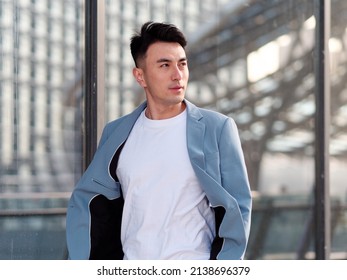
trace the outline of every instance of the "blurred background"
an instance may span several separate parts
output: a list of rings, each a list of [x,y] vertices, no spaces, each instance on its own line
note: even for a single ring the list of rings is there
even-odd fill
[[[92,18],[86,14],[86,0],[0,0],[0,259],[66,259],[65,232],[65,217],[67,202],[76,182],[83,172],[86,154],[82,144],[93,135],[87,134],[88,118],[96,112],[100,126],[131,111],[145,99],[132,74],[133,63],[129,48],[129,38],[144,22],[150,20],[174,23],[187,35],[190,76],[187,98],[199,106],[215,110],[234,118],[238,126],[247,164],[254,200],[251,235],[245,259],[315,259],[315,233],[313,229],[315,175],[315,89],[317,85],[315,74],[317,39],[315,35],[317,27],[315,12],[317,5],[315,0],[137,0],[99,1],[99,11],[88,11],[99,15],[98,38],[99,53],[95,54],[102,66],[102,75],[98,82],[99,103],[86,106],[85,100],[90,92],[86,75],[91,57],[86,57],[86,46],[90,40],[94,40],[88,27]],[[347,0],[330,0],[331,17],[329,45],[330,95],[329,183],[330,193],[331,259],[347,259],[347,63]]]

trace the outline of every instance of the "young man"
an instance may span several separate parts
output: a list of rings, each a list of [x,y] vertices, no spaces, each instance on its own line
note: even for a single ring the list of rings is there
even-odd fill
[[[196,107],[185,98],[189,74],[185,49],[186,39],[179,29],[170,24],[148,22],[143,25],[140,33],[133,36],[130,45],[135,64],[133,71],[134,77],[145,92],[146,101],[131,113],[106,125],[97,151],[90,165],[75,188],[69,203],[67,215],[67,242],[70,259],[238,259],[243,259],[246,248],[250,229],[251,209],[251,194],[245,165],[237,128],[233,120],[221,114]]]

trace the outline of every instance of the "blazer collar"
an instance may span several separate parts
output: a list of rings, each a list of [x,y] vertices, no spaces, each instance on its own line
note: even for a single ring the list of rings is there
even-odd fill
[[[116,151],[122,143],[124,143],[128,137],[136,121],[141,113],[145,108],[146,106],[146,101],[139,106],[132,112],[129,114],[118,119],[119,123],[119,124],[116,129],[113,130],[107,141],[104,145],[105,149],[109,151]]]
[[[187,106],[188,114],[189,118],[196,119],[194,120],[199,121],[203,116],[200,111],[198,107],[192,103],[185,99],[184,98],[184,102],[185,102]],[[135,122],[141,113],[147,106],[147,101],[145,101],[137,107],[130,115],[131,119],[133,119]]]

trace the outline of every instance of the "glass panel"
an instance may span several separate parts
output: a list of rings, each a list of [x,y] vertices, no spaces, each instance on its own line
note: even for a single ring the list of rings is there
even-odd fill
[[[51,0],[30,1],[26,0],[0,0],[0,173],[0,225],[1,229],[0,246],[0,259],[66,259],[65,230],[65,217],[67,200],[76,180],[81,175],[81,141],[80,126],[81,122],[82,62],[84,36],[82,34],[84,21],[82,0],[57,1]]]
[[[347,151],[347,86],[346,88],[347,74],[347,2],[340,0],[333,0],[331,3],[331,37],[329,41],[331,68],[331,140],[330,151],[331,154],[330,179],[332,199],[332,215],[331,219],[332,229],[332,239],[331,258],[338,259],[347,259],[347,192],[346,175],[347,165],[346,161]]]
[[[192,0],[171,1],[149,0],[125,0],[115,1],[107,0],[106,5],[106,103],[106,119],[112,120],[133,110],[144,98],[142,91],[138,86],[132,76],[133,63],[129,49],[129,40],[134,31],[147,20],[172,22],[187,34],[190,81],[187,97],[197,105],[218,111],[235,119],[239,128],[254,196],[253,222],[248,250],[246,255],[247,259],[297,259],[314,258],[312,226],[313,189],[315,181],[314,166],[314,148],[315,78],[314,71],[315,23],[313,1],[264,1]],[[347,93],[345,88],[346,74],[346,0],[332,0],[332,31],[331,48],[332,54],[333,108],[331,185],[333,205],[342,211],[333,216],[333,257],[346,251],[346,190],[345,177],[346,141]]]

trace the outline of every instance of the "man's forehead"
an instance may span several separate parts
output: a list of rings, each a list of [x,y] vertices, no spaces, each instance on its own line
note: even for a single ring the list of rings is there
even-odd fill
[[[173,60],[179,60],[186,59],[186,54],[184,48],[178,43],[172,42],[174,43],[168,42],[156,42],[149,46],[148,51],[147,49],[146,57],[150,56],[156,60],[162,59]]]

